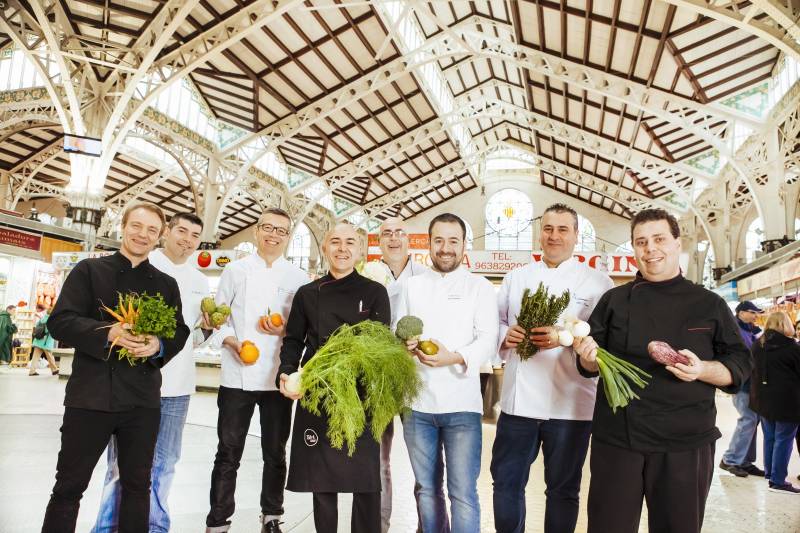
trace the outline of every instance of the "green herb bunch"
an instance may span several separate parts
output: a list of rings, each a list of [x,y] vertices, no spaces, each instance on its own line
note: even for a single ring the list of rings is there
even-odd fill
[[[333,448],[340,449],[347,443],[348,455],[354,454],[357,439],[365,430],[368,420],[372,436],[379,442],[384,431],[395,415],[408,408],[419,392],[422,384],[414,362],[408,354],[405,345],[399,341],[388,327],[376,321],[365,321],[354,325],[343,325],[336,330],[303,368],[300,385],[305,394],[301,400],[302,407],[319,416],[323,410],[328,416],[327,436]]]
[[[570,301],[569,291],[564,291],[560,296],[550,295],[541,282],[536,290],[532,295],[530,289],[526,288],[523,293],[520,312],[517,318],[517,324],[528,333],[534,328],[555,325],[560,315],[567,307]],[[522,361],[526,360],[533,356],[538,350],[526,334],[525,338],[519,344],[516,350]]]
[[[152,296],[145,294],[139,295],[135,293],[129,293],[124,296],[119,293],[118,306],[113,310],[103,305],[103,309],[116,319],[121,324],[127,324],[132,335],[151,335],[163,339],[170,339],[174,338],[177,326],[176,315],[176,308],[168,305],[160,293]],[[126,348],[121,348],[118,353],[120,361],[125,358],[132,367],[144,359],[133,357]],[[111,346],[112,350],[116,342],[116,338]]]
[[[631,386],[631,383],[644,390],[648,383],[644,378],[651,378],[651,375],[631,363],[613,355],[603,348],[597,347],[596,358],[604,388],[605,397],[614,414],[618,408],[625,407],[633,399],[640,399]]]

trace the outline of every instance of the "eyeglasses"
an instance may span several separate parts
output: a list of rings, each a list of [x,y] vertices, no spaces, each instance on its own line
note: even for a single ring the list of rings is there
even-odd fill
[[[383,238],[390,238],[394,237],[399,239],[406,236],[406,232],[400,228],[396,230],[385,230],[381,232],[380,237]]]
[[[257,228],[265,233],[274,233],[279,236],[284,237],[288,236],[289,232],[286,228],[270,225],[272,224],[262,224],[257,226]]]

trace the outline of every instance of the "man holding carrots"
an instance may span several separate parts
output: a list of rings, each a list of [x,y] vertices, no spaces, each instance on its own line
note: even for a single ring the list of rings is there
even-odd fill
[[[564,314],[587,320],[599,299],[614,284],[606,274],[580,263],[573,257],[578,235],[578,216],[573,209],[563,204],[554,204],[545,210],[541,223],[540,244],[543,254],[542,260],[514,270],[505,277],[498,295],[500,318],[501,357],[506,361],[500,413],[492,455],[491,472],[493,477],[495,526],[498,533],[521,533],[525,531],[525,491],[531,466],[542,448],[544,454],[546,494],[545,533],[569,533],[575,530],[578,513],[580,483],[591,431],[591,421],[597,381],[584,379],[576,370],[572,349],[559,345],[554,327],[539,327],[527,332],[516,323],[524,291],[529,288],[533,293],[541,282],[552,296],[570,290],[570,303]],[[515,350],[526,334],[539,349],[534,356],[523,361]]]
[[[113,434],[116,438],[121,489],[119,508],[119,531],[125,533],[147,533],[150,502],[150,475],[160,418],[161,368],[184,347],[190,331],[183,318],[179,288],[175,280],[150,264],[148,257],[163,233],[165,222],[162,210],[153,204],[134,204],[125,211],[122,218],[122,240],[120,252],[109,256],[83,260],[74,268],[65,281],[60,296],[48,321],[48,329],[53,337],[74,347],[75,351],[72,373],[67,384],[64,403],[65,407],[55,485],[45,515],[43,533],[74,532],[82,495],[89,483],[94,467]],[[102,308],[114,306],[120,296],[124,297],[131,293],[161,295],[168,306],[175,308],[176,328],[174,338],[168,339],[130,333],[128,324],[124,325]],[[136,364],[118,356],[120,348],[125,348]]]
[[[634,281],[612,289],[603,296],[590,317],[591,336],[576,340],[575,349],[579,355],[578,368],[585,377],[597,377],[599,368],[596,357],[598,346],[649,373],[649,384],[625,407],[612,412],[603,390],[599,388],[594,410],[592,448],[590,461],[591,479],[588,503],[588,533],[634,533],[638,531],[643,497],[648,505],[649,531],[700,533],[714,466],[714,443],[721,435],[716,427],[715,388],[734,393],[750,374],[750,356],[741,339],[730,309],[719,296],[683,278],[679,264],[681,248],[679,226],[674,217],[662,209],[647,209],[636,214],[631,223],[631,238],[639,270]],[[688,360],[688,364],[669,361],[666,367],[648,356],[648,343],[659,340],[675,347]]]
[[[193,356],[194,342],[190,335],[181,350],[162,371],[160,423],[151,475],[150,524],[149,533],[167,533],[170,528],[168,497],[176,464],[181,455],[182,435],[188,411],[190,397],[195,391],[195,364]],[[186,324],[197,324],[201,316],[200,300],[209,294],[208,278],[188,260],[199,246],[203,224],[202,220],[194,213],[177,213],[170,219],[163,237],[163,248],[155,250],[149,255],[149,260],[153,266],[176,280],[181,296],[183,317]],[[108,467],[98,516],[92,533],[116,532],[119,526],[119,507],[120,487],[117,440],[112,437],[107,450]],[[211,325],[204,325],[204,335],[210,335]]]
[[[275,384],[284,329],[283,322],[288,315],[295,292],[309,280],[307,274],[284,257],[291,233],[290,216],[282,209],[272,208],[264,211],[253,229],[258,253],[227,264],[222,274],[216,296],[217,305],[230,305],[232,326],[224,326],[216,336],[223,339],[222,369],[218,400],[218,446],[211,478],[210,509],[206,522],[208,533],[229,531],[235,504],[235,488],[237,473],[251,419],[258,405],[261,427],[261,445],[264,462],[261,493],[262,533],[280,533],[279,520],[283,513],[283,495],[286,473],[285,448],[291,425],[291,401],[283,397]],[[252,363],[243,361],[239,356],[243,343],[250,341],[258,349],[259,357]]]

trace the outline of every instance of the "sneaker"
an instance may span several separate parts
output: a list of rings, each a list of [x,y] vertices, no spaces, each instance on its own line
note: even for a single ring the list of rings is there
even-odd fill
[[[754,464],[749,464],[741,467],[739,467],[750,475],[760,477],[765,477],[765,471],[760,469]]]
[[[274,519],[266,522],[262,525],[261,533],[281,533],[280,524],[281,524],[278,519]]]
[[[719,465],[719,467],[733,474],[738,477],[746,477],[749,475],[747,471],[736,465],[726,464],[723,459]]]
[[[771,483],[770,482],[768,490],[772,492],[787,494],[800,495],[800,489],[795,487],[790,483],[779,485]]]

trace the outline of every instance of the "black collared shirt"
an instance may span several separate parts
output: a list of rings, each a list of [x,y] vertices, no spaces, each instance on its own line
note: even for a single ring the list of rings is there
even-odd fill
[[[183,319],[179,289],[175,280],[154,267],[146,260],[134,268],[126,257],[118,252],[110,256],[83,260],[70,273],[65,281],[55,307],[48,321],[48,329],[53,337],[75,348],[72,372],[66,387],[64,406],[105,411],[123,411],[138,407],[158,408],[160,404],[161,368],[183,348],[190,332]],[[131,366],[125,359],[119,360],[116,347],[109,354],[108,339],[108,326],[116,321],[100,308],[104,305],[114,309],[118,300],[118,294],[131,293],[161,294],[167,304],[176,308],[177,329],[173,339],[162,339],[164,356],[147,358],[146,362]]]
[[[663,282],[650,282],[638,275],[634,281],[611,289],[603,295],[590,317],[591,334],[598,344],[613,354],[636,365],[652,375],[646,388],[632,387],[642,399],[631,401],[629,405],[613,414],[607,402],[602,385],[598,389],[593,420],[593,438],[604,443],[643,452],[661,452],[690,450],[718,439],[721,435],[716,427],[715,386],[700,381],[682,382],[648,356],[647,344],[653,340],[666,341],[676,350],[689,349],[701,359],[718,361],[728,368],[733,378],[732,385],[721,388],[727,392],[735,392],[750,374],[750,355],[743,343],[735,320],[726,303],[714,293],[679,276]],[[578,369],[584,376],[592,377],[597,375],[586,372],[578,362]]]

